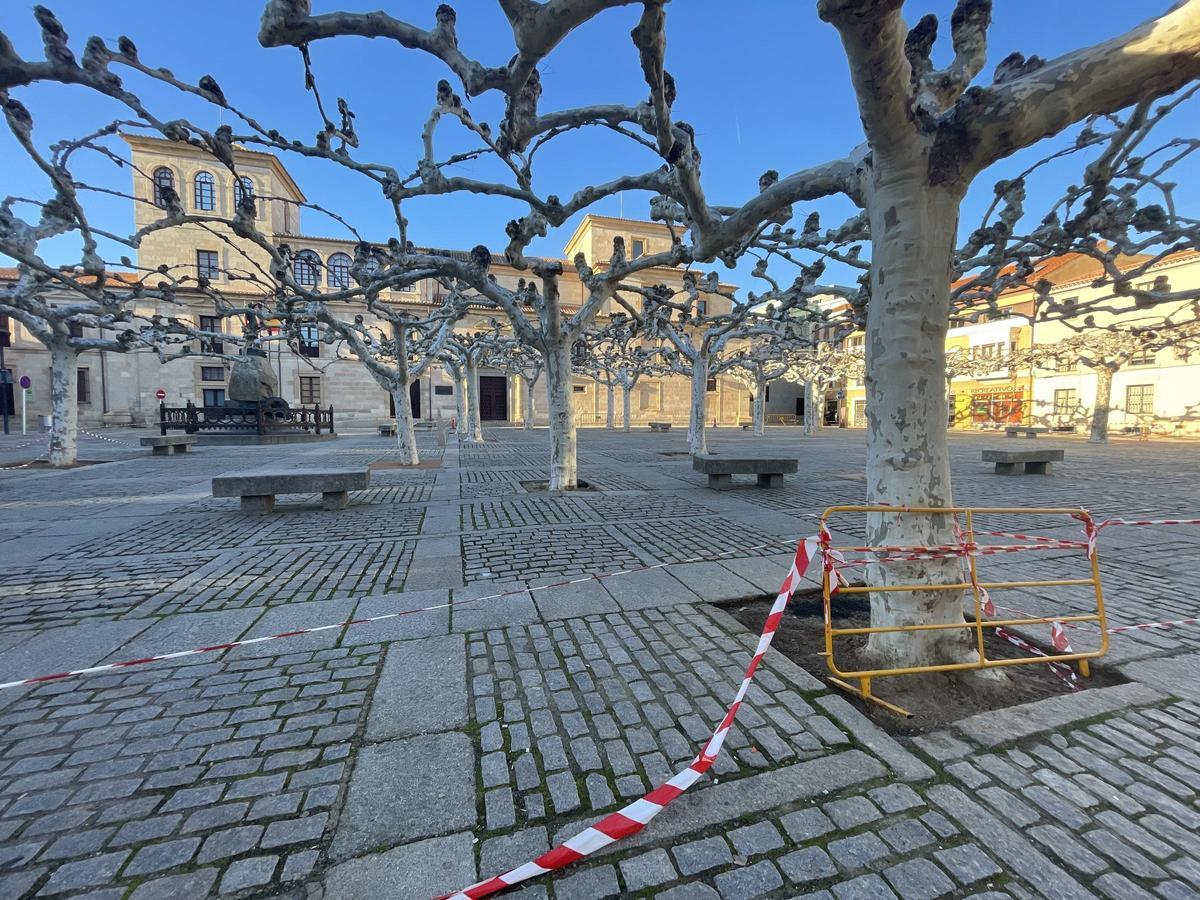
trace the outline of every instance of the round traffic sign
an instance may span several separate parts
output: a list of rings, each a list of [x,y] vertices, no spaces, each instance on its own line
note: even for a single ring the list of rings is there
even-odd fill
[[[22,389],[29,389],[32,383],[31,378],[27,375],[22,375],[19,380],[19,384]]]
[[[166,393],[164,389],[160,388],[155,392],[156,400],[163,401],[166,397]]]

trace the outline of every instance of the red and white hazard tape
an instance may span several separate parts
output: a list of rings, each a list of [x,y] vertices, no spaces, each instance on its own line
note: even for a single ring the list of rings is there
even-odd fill
[[[998,627],[993,630],[998,637],[1029,653],[1039,656],[1048,657],[1046,653],[1039,648],[1002,627]],[[1077,675],[1071,667],[1049,659],[1046,663],[1050,669],[1074,691],[1080,690]],[[1057,637],[1052,638],[1058,650],[1060,642],[1067,648],[1058,652],[1071,652],[1069,643],[1067,643],[1061,624],[1056,622],[1052,627],[1052,635],[1061,634],[1061,638]]]
[[[723,552],[611,572],[588,575],[544,585],[510,590],[473,598],[466,598],[445,603],[345,621],[253,638],[229,641],[193,649],[159,654],[142,658],[25,678],[0,684],[0,690],[8,689],[129,668],[203,654],[219,652],[238,647],[394,619],[426,612],[436,611],[526,594],[532,594],[596,580],[603,580],[676,565],[717,560],[736,554],[743,554],[784,545],[793,546],[797,538],[788,538],[747,547],[734,548]]]
[[[731,705],[697,757],[686,767],[643,797],[611,814],[533,860],[508,871],[444,897],[456,900],[484,897],[526,880],[569,865],[620,839],[639,832],[671,802],[699,780],[715,762],[763,656],[769,648],[788,601],[818,550],[818,537],[802,539],[798,544],[791,569],[783,583],[764,625],[757,647]]]

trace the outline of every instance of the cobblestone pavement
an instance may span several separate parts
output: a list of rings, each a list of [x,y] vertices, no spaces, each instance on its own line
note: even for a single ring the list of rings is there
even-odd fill
[[[711,439],[718,452],[796,453],[802,470],[777,490],[708,491],[690,469],[683,436],[580,431],[580,473],[595,489],[560,498],[538,490],[548,454],[546,432],[497,429],[481,444],[422,449],[423,468],[399,469],[387,439],[357,433],[308,447],[202,447],[188,457],[147,458],[130,429],[82,439],[81,457],[97,462],[69,472],[0,469],[0,681],[396,612],[422,612],[158,664],[0,692],[0,897],[184,898],[214,896],[428,897],[520,863],[643,792],[690,759],[729,703],[756,640],[713,603],[775,592],[786,570],[791,540],[812,532],[821,509],[862,501],[862,433],[834,430],[810,439],[782,427],[762,438],[722,430]],[[913,739],[891,739],[844,697],[773,652],[765,658],[714,771],[644,831],[580,864],[516,890],[513,896],[575,898],[633,895],[671,898],[1200,897],[1200,626],[1113,634],[1107,663],[1130,681],[975,717]],[[956,498],[964,505],[1086,506],[1100,518],[1194,516],[1200,507],[1195,443],[1040,440],[1067,449],[1067,461],[1050,477],[998,478],[978,458],[995,436],[952,436]],[[1144,623],[1198,615],[1200,530],[1111,527],[1102,532],[1100,557],[1111,625]],[[344,511],[322,512],[316,495],[285,497],[270,517],[243,517],[236,502],[209,496],[212,475],[282,465],[373,466],[371,483]],[[980,573],[999,581],[1068,577],[1079,554],[1057,551],[981,560]],[[994,591],[996,603],[1037,615],[1094,603],[1083,588]],[[980,518],[977,529],[1079,536],[1079,524],[1058,515]],[[0,467],[33,458],[41,445],[0,437]],[[632,569],[634,573],[545,589],[561,579]],[[1070,629],[1076,648],[1097,646],[1098,630]],[[838,535],[861,537],[861,521],[837,519]]]

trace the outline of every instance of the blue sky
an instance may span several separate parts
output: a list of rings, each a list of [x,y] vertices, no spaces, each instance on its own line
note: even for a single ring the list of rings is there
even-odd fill
[[[668,6],[668,66],[679,87],[675,116],[693,124],[703,156],[703,179],[711,203],[736,205],[754,193],[759,173],[771,167],[786,173],[847,153],[862,137],[844,57],[834,29],[819,20],[812,2],[677,0]],[[92,33],[114,42],[122,32],[134,39],[146,64],[167,66],[188,81],[212,73],[232,101],[284,133],[311,139],[319,124],[295,49],[262,49],[255,40],[261,4],[255,0],[208,0],[202,4],[164,0],[49,0],[79,51]],[[349,38],[315,43],[312,56],[326,104],[341,94],[350,101],[363,142],[357,157],[388,163],[407,173],[421,154],[420,131],[445,68],[433,58],[386,41]],[[1113,36],[1171,5],[1168,0],[1004,0],[996,3],[985,75],[1011,50],[1051,57]],[[564,41],[542,65],[542,110],[599,102],[635,102],[647,94],[628,35],[639,7],[606,12]],[[602,128],[562,136],[541,152],[535,175],[538,192],[568,196],[586,184],[654,167],[653,155]],[[419,244],[439,247],[504,246],[503,225],[522,208],[507,199],[454,196],[409,201],[410,237]],[[325,162],[285,156],[284,162],[310,199],[346,215],[370,239],[385,240],[394,233],[389,208],[369,181]],[[13,91],[34,112],[39,144],[73,137],[124,114],[122,108],[77,88],[43,85]],[[457,3],[459,47],[487,64],[502,64],[512,53],[511,32],[492,0]],[[45,196],[44,179],[22,156],[6,129],[0,135],[0,194]],[[186,114],[211,127],[218,123],[216,110],[130,75],[128,81],[163,118]],[[41,55],[40,38],[27,0],[6,0],[0,26],[26,56]],[[963,208],[963,228],[972,227],[991,197],[991,185],[1036,158],[1028,150],[981,175]],[[431,23],[436,2],[314,1],[314,11],[384,9],[419,23]],[[1027,210],[1041,211],[1080,170],[1077,162],[1058,166],[1032,184]],[[908,23],[931,11],[942,21],[937,61],[947,61],[951,0],[906,3]],[[133,215],[125,201],[98,198],[89,205],[97,222],[128,232]],[[630,193],[599,202],[592,212],[645,218],[649,196]],[[77,174],[128,190],[129,174],[95,161]],[[474,118],[497,124],[503,107],[494,92],[469,101]],[[536,252],[558,256],[578,219],[533,245]],[[303,230],[312,234],[341,236],[338,224],[306,211]],[[442,157],[468,146],[462,133],[446,126],[439,132]],[[820,203],[825,223],[833,224],[852,209],[843,199]],[[1198,178],[1181,178],[1180,207],[1196,210]],[[498,171],[494,162],[461,165],[458,173],[483,178]],[[48,254],[56,262],[72,261],[71,248],[61,245]],[[751,286],[743,269],[732,280]]]

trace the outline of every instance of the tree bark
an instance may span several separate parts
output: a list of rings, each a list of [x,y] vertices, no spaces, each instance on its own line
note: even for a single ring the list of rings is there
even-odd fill
[[[815,399],[816,393],[813,381],[810,379],[805,382],[804,391],[805,400],[803,422],[804,420],[804,435],[811,436],[816,433],[816,420]]]
[[[77,463],[78,421],[78,408],[75,382],[77,362],[77,352],[65,341],[55,341],[50,344],[52,422],[49,445],[49,464],[53,467],[68,467]]]
[[[631,393],[632,387],[628,384],[623,384],[623,431],[628,434],[631,430]]]
[[[521,380],[524,387],[523,430],[533,430],[534,426],[535,404],[533,393],[534,383],[522,374]]]
[[[451,372],[454,383],[456,416],[455,427],[456,435],[460,440],[466,438],[468,434],[467,411],[467,384],[459,369]]]
[[[574,490],[577,486],[576,441],[576,429],[571,401],[572,373],[570,346],[566,340],[560,340],[557,345],[551,345],[545,354],[547,387],[549,407],[549,424],[552,448],[550,490]]]
[[[708,355],[700,351],[693,362],[689,427],[689,450],[692,455],[707,453],[705,423],[706,409],[706,393],[708,374]]]
[[[397,386],[392,390],[392,394],[396,418],[396,440],[400,459],[404,465],[417,465],[419,461],[419,455],[417,450],[411,398],[407,384],[402,384]]]
[[[1089,443],[1107,443],[1109,417],[1111,408],[1111,396],[1114,371],[1106,365],[1098,365],[1096,369],[1096,393],[1089,437]]]
[[[753,429],[756,435],[765,435],[765,396],[767,384],[765,377],[758,373],[756,379],[752,410]]]
[[[465,369],[465,380],[468,386],[467,408],[468,418],[468,424],[467,436],[470,441],[483,441],[482,429],[480,415],[478,389],[479,380],[477,363],[472,359],[468,359]]]
[[[615,420],[614,398],[615,386],[611,381],[606,384],[607,397],[606,402],[606,430],[611,431],[615,428]]]
[[[952,258],[960,198],[956,190],[928,185],[923,156],[912,159],[895,158],[877,170],[868,207],[873,238],[872,297],[867,314],[865,379],[868,405],[867,476],[867,503],[900,506],[944,507],[953,506],[946,430],[945,341],[948,325]],[[975,657],[965,628],[930,631],[871,634],[867,650],[884,666],[921,665],[966,661]],[[879,592],[871,594],[872,627],[962,622],[962,593],[956,590]],[[869,540],[872,545],[930,546],[953,543],[954,535],[948,515],[873,513],[867,516]],[[955,583],[959,577],[957,559],[871,566],[868,583],[884,585]]]

